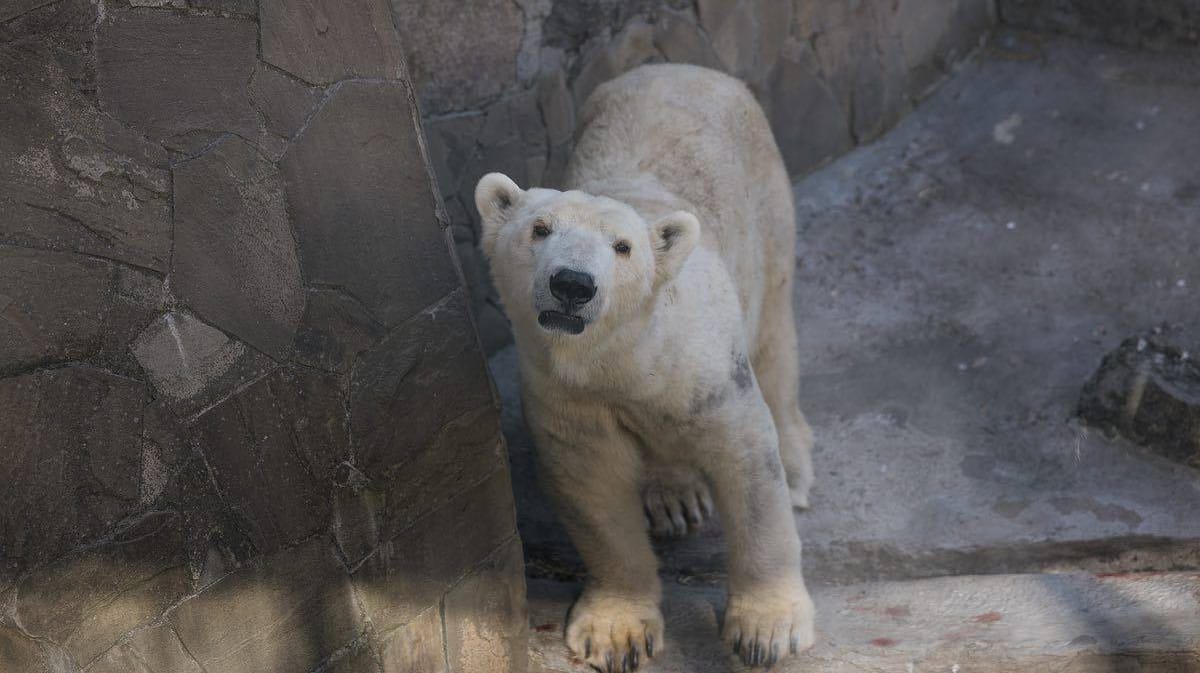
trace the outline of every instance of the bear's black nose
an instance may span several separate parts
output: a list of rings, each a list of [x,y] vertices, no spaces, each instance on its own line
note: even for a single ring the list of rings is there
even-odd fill
[[[549,282],[549,286],[553,296],[563,302],[568,310],[587,303],[596,295],[596,288],[593,277],[589,274],[569,269],[562,269],[553,274]]]

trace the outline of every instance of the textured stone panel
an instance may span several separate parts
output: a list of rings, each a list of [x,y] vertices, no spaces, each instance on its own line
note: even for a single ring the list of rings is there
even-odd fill
[[[576,106],[582,108],[588,97],[597,86],[641,64],[662,60],[654,47],[654,28],[644,21],[633,21],[614,36],[613,41],[605,46],[599,45],[591,50],[573,84],[573,90]]]
[[[257,32],[255,23],[246,19],[179,14],[174,12],[143,9],[108,12],[97,32],[98,90],[101,109],[172,149],[195,152],[221,133],[234,133],[246,138],[254,138],[259,124],[247,88],[256,63]]]
[[[263,60],[312,84],[327,84],[347,78],[368,78],[399,79],[403,70],[403,55],[386,0],[360,0],[352,3],[341,0],[261,0],[259,20],[261,27],[262,52]]]
[[[52,560],[85,540],[90,540],[137,508],[141,470],[141,448],[137,439],[141,432],[141,411],[145,398],[144,384],[89,367],[71,367],[0,379],[0,447],[4,447],[5,458],[0,465],[0,537],[0,577],[11,577],[35,564]]]
[[[440,113],[474,106],[498,95],[516,78],[517,59],[523,30],[523,19],[520,7],[511,0],[478,0],[463,3],[445,2],[441,0],[391,0],[396,26],[402,38],[410,73],[425,114]]]
[[[726,0],[708,0],[699,2],[699,13],[701,22],[723,64],[725,71],[743,78],[752,72],[757,44],[757,27],[752,6],[749,2],[730,2]]]
[[[716,69],[720,69],[720,59],[706,34],[701,31],[690,13],[666,10],[660,14],[655,25],[654,43],[657,49],[664,54],[669,62],[693,64]]]
[[[405,86],[399,83],[348,82],[339,88],[285,155],[281,165],[286,177],[289,208],[297,232],[305,277],[310,284],[337,287],[361,301],[381,323],[391,327],[457,286],[458,281],[438,219],[427,165],[422,159],[416,127]]]
[[[447,672],[443,643],[443,630],[440,610],[436,607],[427,610],[409,623],[382,637],[381,652],[384,673],[443,673]]]
[[[19,585],[15,611],[23,628],[34,637],[49,638],[66,648],[77,662],[88,662],[104,652],[125,633],[158,618],[166,608],[190,592],[190,577],[184,557],[179,515],[171,513],[156,513],[146,517],[111,541],[66,557],[34,573]]]
[[[357,563],[377,546],[410,525],[421,516],[438,507],[460,492],[488,474],[504,461],[503,446],[496,434],[496,411],[487,406],[453,419],[423,448],[408,460],[378,478],[354,480],[339,488],[335,498],[336,526],[335,533],[345,556],[351,564]]]
[[[305,312],[296,334],[295,357],[301,363],[324,370],[345,373],[350,371],[359,354],[367,350],[384,335],[385,330],[356,299],[335,290],[309,290]]]
[[[374,641],[364,637],[344,651],[340,653],[337,659],[325,665],[321,669],[322,673],[382,673],[382,665],[376,653],[373,649]]]
[[[350,407],[357,465],[373,478],[389,474],[417,456],[455,419],[468,412],[493,405],[485,365],[470,324],[464,292],[458,291],[396,329],[376,347],[361,357],[352,378]],[[452,431],[446,443],[452,446],[457,439]]]
[[[285,208],[284,183],[277,170],[248,143],[238,138],[228,138],[204,155],[174,167],[175,218],[175,247],[173,257],[172,291],[208,321],[275,358],[287,358],[305,303],[294,240]]]
[[[344,570],[323,537],[318,537],[298,547],[269,556],[258,566],[242,568],[169,613],[170,622],[187,649],[205,670],[227,673],[260,673],[266,671],[311,671],[321,661],[356,638],[363,630],[362,616],[352,597],[350,585]]]
[[[257,2],[254,0],[190,0],[190,5],[195,8],[237,15],[253,16],[257,15]]]
[[[334,467],[347,457],[345,419],[340,385],[336,378],[302,369],[278,371],[257,382],[205,413],[194,426],[198,443],[222,496],[243,520],[246,531],[259,551],[273,551],[328,527]]]
[[[380,547],[354,574],[355,589],[378,632],[385,632],[407,623],[438,602],[443,594],[455,581],[515,534],[514,512],[511,506],[511,486],[506,469],[500,469],[485,481],[453,499],[440,509],[421,519],[395,539]]]
[[[32,673],[41,673],[47,670],[47,665],[37,642],[28,638],[16,629],[5,626],[0,626],[0,662],[11,670]]]
[[[525,604],[525,585],[524,564],[521,546],[515,539],[481,568],[454,587],[445,598],[445,613],[446,651],[450,670],[456,673],[490,673],[496,671],[521,671],[527,668],[528,615]]]
[[[112,306],[111,284],[113,275],[112,265],[103,261],[71,254],[0,246],[0,319],[0,373],[19,371],[36,365],[84,358],[99,351],[104,338],[106,318]]]
[[[260,377],[274,366],[270,360],[208,324],[186,313],[168,312],[151,322],[130,345],[130,349],[162,399],[180,414],[190,415],[219,400],[238,386]]]
[[[790,174],[797,174],[811,169],[828,159],[850,149],[853,145],[846,118],[833,93],[821,78],[811,48],[806,44],[790,41],[785,47],[772,82],[770,103],[768,113],[773,131]]]
[[[199,666],[185,650],[169,624],[162,624],[135,631],[128,640],[120,643],[106,652],[85,669],[87,673],[203,673]]]
[[[295,77],[261,64],[256,70],[251,86],[251,96],[257,108],[263,116],[265,128],[270,132],[290,139],[299,129],[322,97],[322,90],[308,85]]]
[[[789,35],[793,22],[793,4],[784,0],[752,0],[752,11],[757,33],[753,80],[760,82],[769,78],[781,54],[784,43]]]
[[[553,145],[559,145],[570,141],[575,129],[575,112],[574,103],[566,84],[565,73],[559,69],[551,69],[540,74],[537,83],[539,109],[546,128],[547,141]]]
[[[74,92],[66,75],[47,50],[0,48],[0,129],[0,190],[0,243],[86,253],[165,272],[170,250],[169,176],[161,167],[166,163],[165,153],[96,111],[87,99]]]
[[[38,9],[26,13],[18,18],[9,20],[0,18],[0,44],[22,40],[27,46],[36,41],[58,64],[80,93],[89,98],[95,95],[95,60],[92,46],[98,10],[97,4],[87,0],[62,0],[48,4],[42,0]],[[12,2],[4,4],[6,8],[12,6]]]

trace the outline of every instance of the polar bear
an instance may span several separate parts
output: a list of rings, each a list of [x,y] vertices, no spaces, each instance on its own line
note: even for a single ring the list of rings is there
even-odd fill
[[[644,65],[598,87],[583,108],[577,142],[566,173],[566,191],[520,188],[502,173],[484,175],[474,193],[482,224],[481,244],[513,328],[519,361],[523,407],[535,444],[540,478],[589,571],[584,592],[571,611],[565,638],[572,652],[599,671],[634,669],[663,646],[658,567],[646,531],[682,533],[712,513],[714,500],[729,547],[729,595],[722,636],[748,665],[766,665],[812,645],[814,610],[801,573],[801,550],[791,506],[806,506],[812,473],[810,428],[798,407],[797,348],[792,305],[795,225],[790,183],[764,114],[741,81],[695,65]]]

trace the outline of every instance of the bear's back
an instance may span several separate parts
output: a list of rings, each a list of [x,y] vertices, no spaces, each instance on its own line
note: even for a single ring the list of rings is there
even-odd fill
[[[599,86],[583,106],[577,140],[566,175],[566,187],[624,200],[650,218],[681,207],[695,213],[702,224],[702,244],[716,250],[734,278],[748,319],[756,318],[767,279],[791,278],[794,263],[795,225],[790,182],[765,115],[748,88],[740,81],[719,71],[683,64],[653,64],[639,67]]]

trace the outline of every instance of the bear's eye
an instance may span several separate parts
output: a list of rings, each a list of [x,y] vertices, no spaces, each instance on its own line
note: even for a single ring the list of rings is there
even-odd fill
[[[550,228],[544,223],[539,221],[533,226],[533,237],[536,239],[543,239],[547,237],[552,233]]]
[[[614,251],[618,254],[623,255],[627,255],[630,253],[631,249],[630,245],[624,241],[619,241],[614,244]]]

